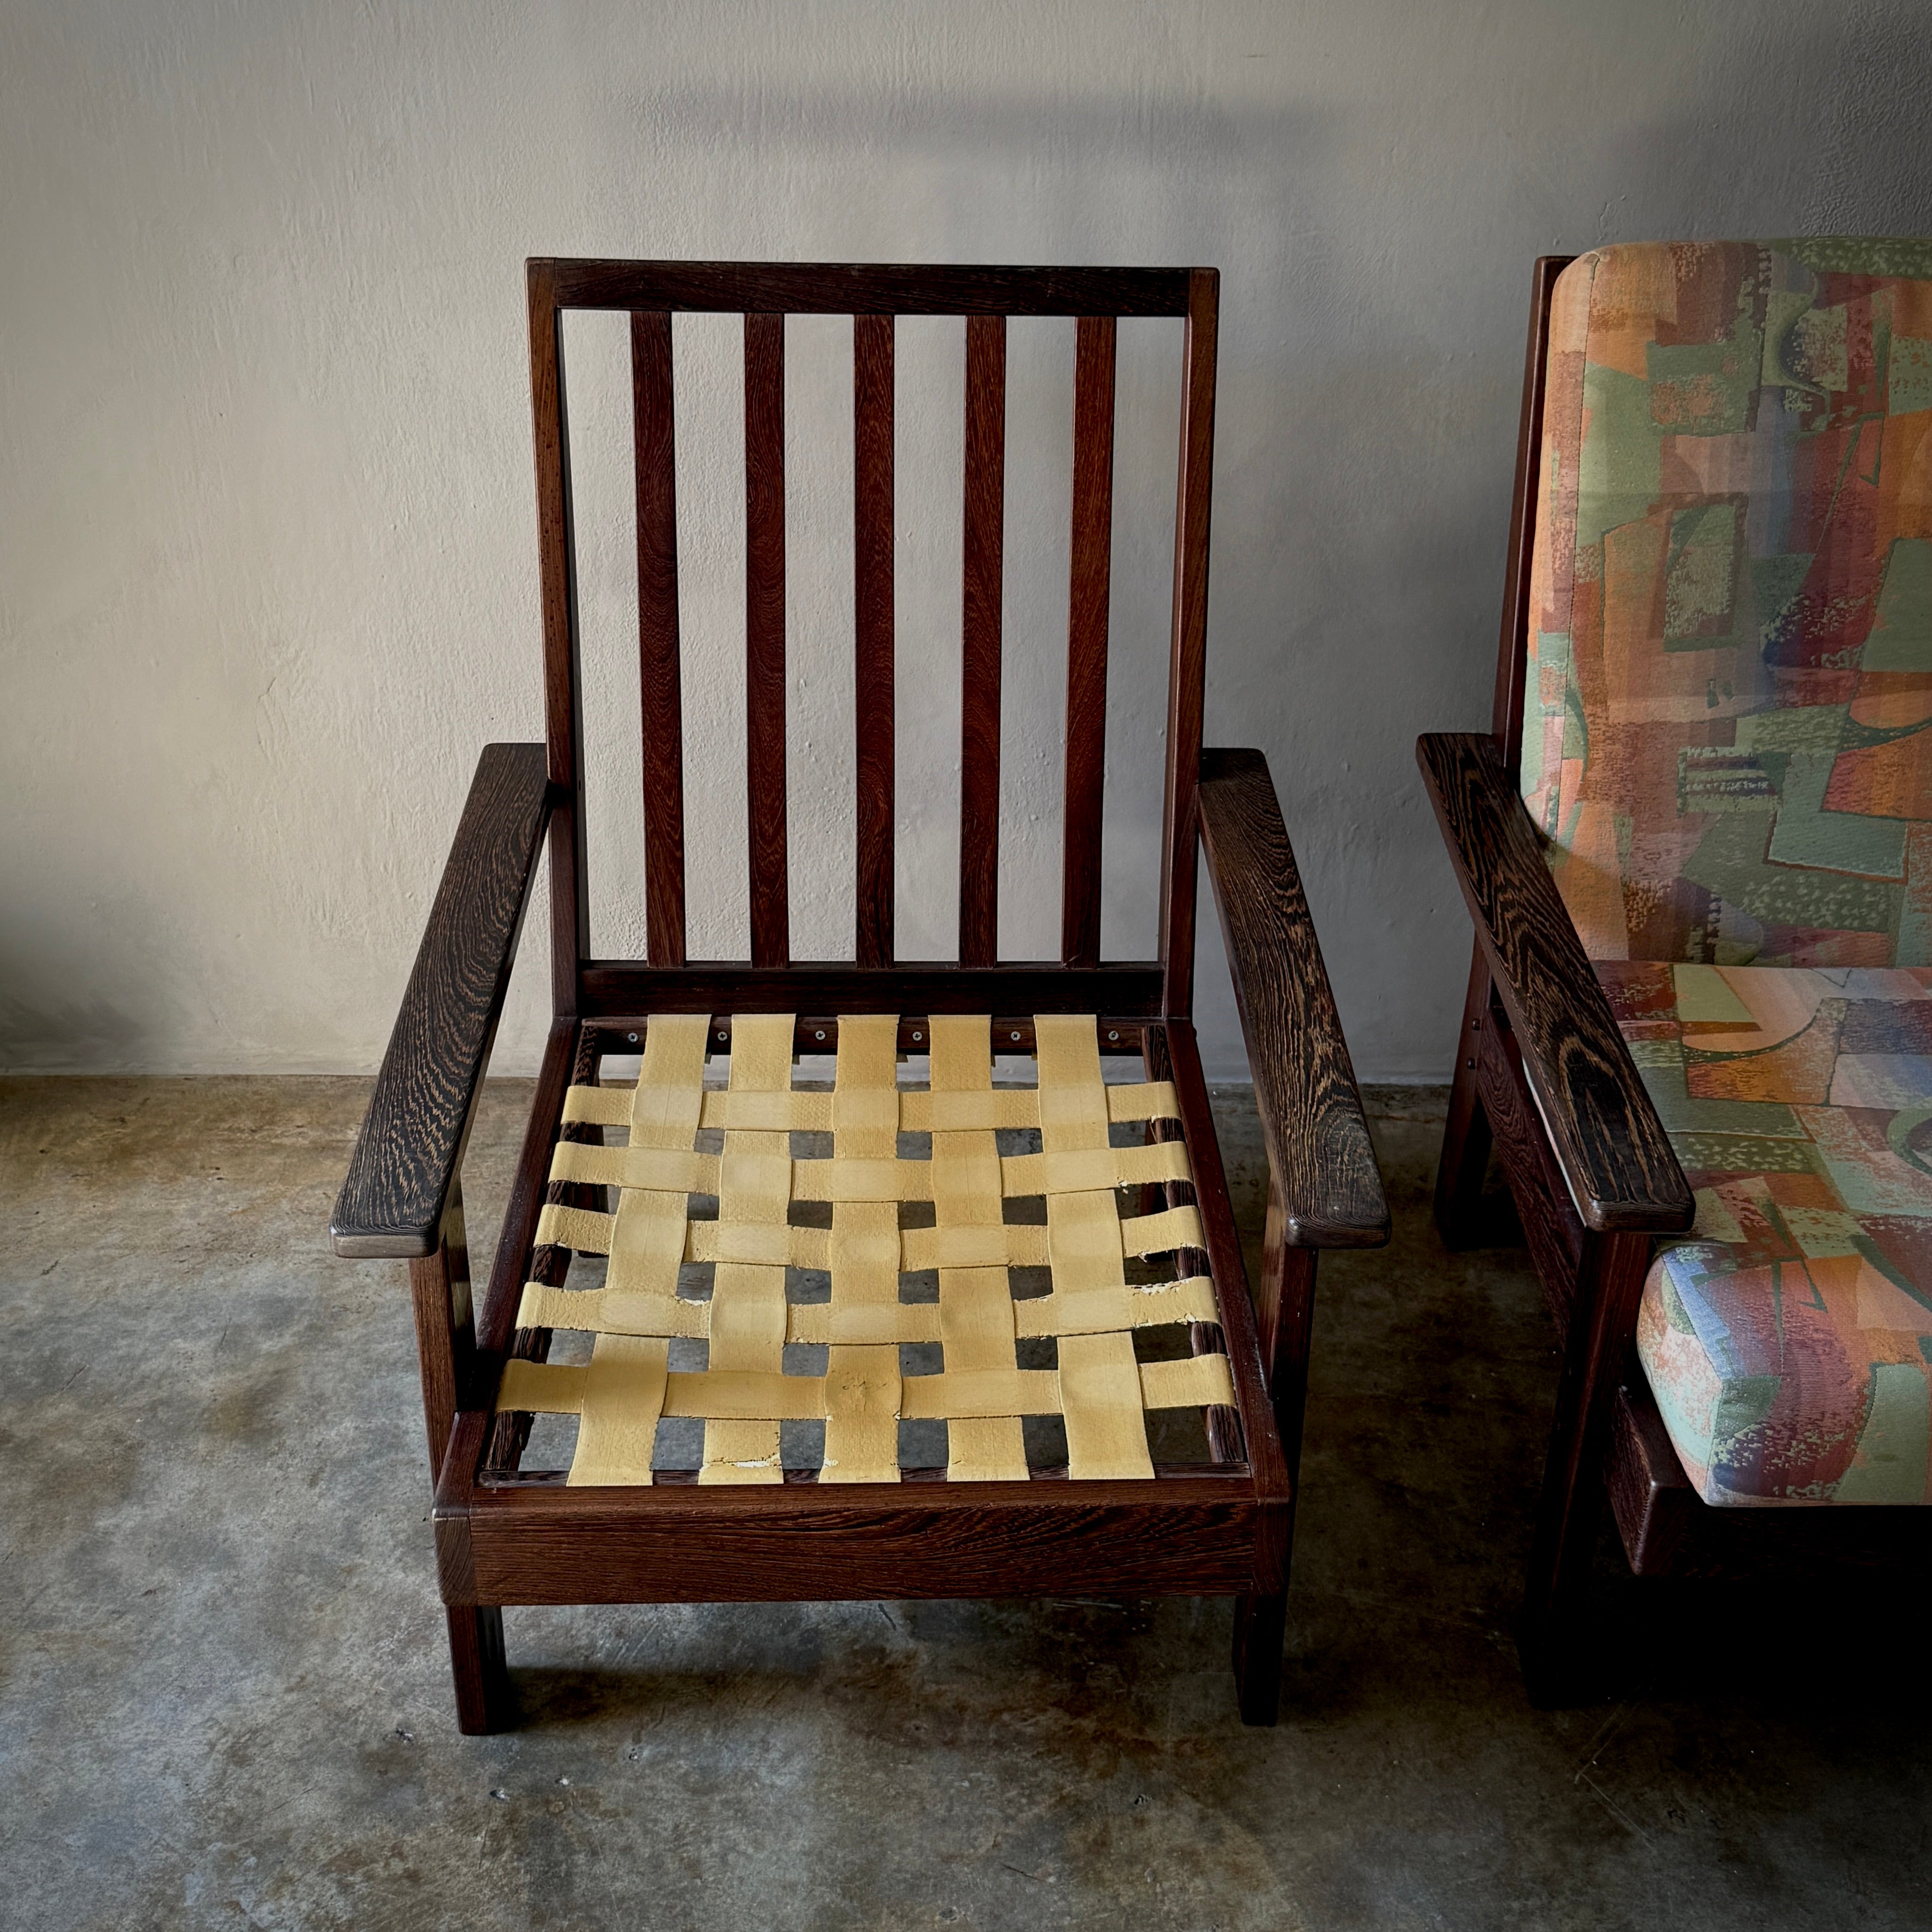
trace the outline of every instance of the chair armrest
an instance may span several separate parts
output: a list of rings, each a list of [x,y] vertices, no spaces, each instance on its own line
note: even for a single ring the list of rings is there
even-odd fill
[[[484,748],[330,1228],[334,1252],[344,1257],[422,1257],[435,1252],[444,1209],[461,1159],[501,1012],[550,804],[544,746],[538,744],[493,744]]]
[[[1318,1249],[1377,1247],[1390,1238],[1388,1210],[1325,968],[1264,758],[1252,748],[1203,751],[1198,794],[1198,828],[1224,935],[1285,1240],[1288,1246]]]
[[[1485,734],[1425,734],[1418,741],[1418,758],[1499,998],[1509,1020],[1556,1159],[1584,1225],[1594,1231],[1682,1232],[1691,1226],[1695,1209],[1690,1191],[1550,874],[1541,840],[1505,769],[1494,739]]]

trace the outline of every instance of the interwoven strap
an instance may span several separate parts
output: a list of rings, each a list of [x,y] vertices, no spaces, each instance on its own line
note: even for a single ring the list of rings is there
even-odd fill
[[[1144,1412],[1234,1404],[1225,1354],[1138,1362],[1132,1331],[1154,1324],[1219,1320],[1213,1282],[1201,1274],[1147,1286],[1128,1282],[1126,1259],[1204,1247],[1195,1208],[1124,1215],[1120,1190],[1192,1179],[1181,1140],[1112,1147],[1110,1125],[1177,1118],[1171,1083],[1103,1085],[1093,1017],[1042,1015],[1035,1022],[1037,1088],[993,1088],[988,1017],[932,1016],[929,1090],[898,1087],[896,1016],[842,1017],[833,1090],[792,1089],[793,1016],[753,1014],[734,1021],[728,1088],[703,1087],[710,1028],[702,1014],[651,1018],[637,1087],[572,1086],[562,1120],[628,1130],[622,1148],[558,1142],[550,1180],[619,1190],[615,1215],[554,1204],[542,1210],[536,1241],[608,1256],[604,1285],[591,1291],[527,1284],[518,1325],[594,1333],[588,1364],[508,1361],[497,1396],[500,1412],[574,1413],[581,1419],[569,1480],[575,1484],[649,1484],[658,1422],[667,1417],[704,1420],[701,1482],[780,1482],[779,1423],[817,1418],[826,1424],[820,1482],[898,1481],[900,1420],[944,1420],[952,1480],[1026,1480],[1022,1416],[1062,1416],[1071,1478],[1152,1478]],[[787,1268],[829,1271],[829,1302],[788,1302]],[[902,1375],[899,1346],[938,1342],[945,1365],[938,1374]],[[784,1372],[787,1343],[829,1344],[823,1376]],[[668,1371],[669,1340],[704,1339],[709,1364],[696,1373]],[[1057,1369],[1019,1368],[1018,1340],[1056,1337]],[[689,1262],[713,1264],[709,1301],[679,1294],[680,1268]],[[938,1271],[938,1304],[901,1301],[902,1273]],[[1016,1298],[1008,1270],[1048,1268],[1051,1292]],[[1000,1156],[998,1130],[1036,1129],[1040,1153]],[[790,1135],[830,1132],[830,1158],[794,1159]],[[1007,1201],[1043,1196],[1046,1225],[1007,1222]],[[791,1226],[796,1202],[830,1203],[830,1228]],[[931,1202],[933,1225],[902,1228],[901,1202]],[[929,1159],[900,1159],[901,1134],[929,1135]],[[692,1219],[690,1196],[716,1196],[716,1219]],[[722,1129],[722,1154],[697,1150],[700,1129]]]

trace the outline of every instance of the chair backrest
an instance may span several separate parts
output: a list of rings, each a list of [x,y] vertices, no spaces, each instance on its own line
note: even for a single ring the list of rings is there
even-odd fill
[[[617,262],[540,258],[528,263],[550,774],[564,802],[552,825],[553,970],[559,1013],[632,1013],[731,1001],[740,1010],[836,1011],[842,998],[926,1010],[1096,1010],[1126,1015],[1190,1010],[1195,898],[1194,795],[1201,746],[1218,275],[1214,269],[976,268]],[[856,912],[850,968],[794,967],[790,948],[786,760],[784,356],[787,314],[850,314],[854,332]],[[894,497],[895,316],[965,317],[965,407],[958,959],[956,967],[904,967],[894,956],[895,694]],[[746,698],[751,961],[686,960],[682,734],[672,366],[674,315],[688,312],[744,316]],[[1077,318],[1060,959],[1003,964],[997,958],[1006,317]],[[1100,854],[1112,520],[1115,319],[1132,316],[1185,319],[1157,959],[1101,965]],[[562,320],[574,308],[629,313],[635,456],[646,958],[640,963],[589,960],[582,681]],[[853,969],[874,976],[857,992]]]
[[[1533,542],[1498,696],[1498,730],[1512,739],[1508,652],[1520,652],[1520,784],[1586,949],[1594,958],[1828,968],[1932,964],[1932,242],[1822,238],[1738,243],[1618,244],[1576,258],[1550,284],[1540,410],[1526,410],[1526,442],[1534,448]]]

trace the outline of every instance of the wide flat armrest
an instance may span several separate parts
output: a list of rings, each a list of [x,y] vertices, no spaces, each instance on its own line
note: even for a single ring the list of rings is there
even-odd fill
[[[1495,740],[1486,734],[1426,734],[1418,740],[1418,758],[1498,994],[1508,1016],[1557,1161],[1582,1220],[1592,1230],[1677,1232],[1690,1228],[1695,1213],[1692,1194],[1548,868],[1540,838],[1507,772]]]
[[[346,1257],[420,1257],[434,1252],[446,1204],[461,1158],[502,1006],[550,802],[544,746],[498,743],[484,747],[330,1227],[334,1252]]]
[[[1380,1246],[1390,1238],[1388,1210],[1328,976],[1266,763],[1253,749],[1204,750],[1197,799],[1200,834],[1221,921],[1286,1244],[1316,1249]]]

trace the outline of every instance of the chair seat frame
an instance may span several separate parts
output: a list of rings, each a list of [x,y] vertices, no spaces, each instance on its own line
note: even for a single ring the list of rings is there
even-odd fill
[[[483,1732],[511,1720],[501,1608],[516,1604],[888,1598],[1076,1593],[1226,1594],[1235,1598],[1234,1667],[1243,1718],[1275,1720],[1317,1256],[1322,1248],[1380,1245],[1389,1223],[1351,1066],[1274,788],[1258,752],[1201,749],[1217,277],[1210,270],[980,269],[538,261],[528,265],[548,728],[545,743],[485,747],[331,1228],[338,1253],[409,1258],[434,1495],[435,1542],[462,1729]],[[1150,1078],[1173,1082],[1222,1322],[1193,1325],[1195,1352],[1226,1348],[1235,1390],[1237,1426],[1208,1425],[1208,1462],[1157,1469],[1155,1480],[946,1481],[944,1470],[906,1471],[898,1484],[835,1486],[800,1470],[768,1484],[705,1486],[668,1472],[646,1486],[577,1487],[516,1468],[515,1420],[494,1407],[504,1364],[513,1352],[541,1358],[549,1335],[514,1326],[542,1208],[567,1088],[664,1012],[706,1012],[722,1037],[735,1013],[792,1013],[821,1052],[841,1014],[986,1013],[1030,1052],[1035,1013],[1099,1015],[1104,1051],[1138,1055]],[[808,311],[854,316],[859,887],[853,963],[792,962],[788,954],[783,767],[782,316]],[[910,963],[892,957],[891,326],[900,313],[967,317],[967,508],[960,960]],[[752,956],[748,962],[686,958],[669,350],[674,312],[736,310],[746,316],[748,732]],[[1063,958],[1016,963],[994,957],[1004,318],[1015,314],[1078,317]],[[1112,459],[1113,318],[1178,316],[1186,324],[1159,958],[1121,964],[1099,959],[1099,846]],[[648,958],[630,962],[588,957],[579,650],[561,316],[580,306],[628,311],[634,352]],[[539,858],[549,854],[554,1012],[490,1280],[473,1314],[460,1172]],[[1196,850],[1204,853],[1227,944],[1268,1155],[1270,1186],[1261,1278],[1250,1294],[1191,1018]]]

